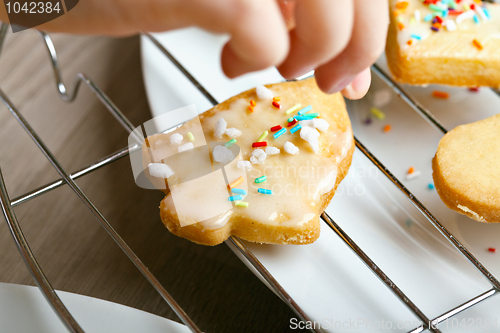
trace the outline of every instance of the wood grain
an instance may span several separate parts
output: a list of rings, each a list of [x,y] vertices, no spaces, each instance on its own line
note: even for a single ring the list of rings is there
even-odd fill
[[[205,332],[286,332],[294,314],[247,269],[225,245],[209,248],[193,244],[170,234],[160,222],[158,206],[163,194],[138,188],[134,183],[128,159],[125,158],[76,181],[113,226],[199,326]],[[108,300],[177,320],[174,314],[100,226],[93,216],[66,185],[18,207],[15,210],[24,232],[39,262],[55,288]],[[127,132],[118,124],[87,87],[83,86],[76,101],[68,105],[58,97],[47,53],[38,35],[31,30],[8,36],[0,61],[0,85],[67,170],[72,172],[127,145]],[[150,118],[140,67],[140,45],[138,36],[123,39],[52,34],[59,56],[65,81],[69,86],[78,72],[84,72],[95,81],[136,126]],[[59,177],[53,168],[3,105],[0,109],[0,165],[12,199]],[[15,246],[4,219],[0,214],[0,282],[34,285],[33,281]]]

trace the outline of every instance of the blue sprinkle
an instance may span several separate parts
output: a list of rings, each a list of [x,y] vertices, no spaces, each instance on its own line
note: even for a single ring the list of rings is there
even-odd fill
[[[245,190],[237,188],[232,188],[231,191],[233,193],[242,195],[246,195],[248,193]]]
[[[227,199],[230,201],[239,201],[243,200],[243,197],[240,195],[234,195],[236,196],[231,196]]]
[[[431,191],[432,190],[436,188],[435,187],[434,184],[430,183],[429,182],[428,187]]]
[[[278,138],[285,133],[286,133],[286,128],[283,128],[274,134],[273,135],[273,136],[276,140]]]
[[[487,18],[489,19],[491,18],[489,10],[485,7],[483,7],[483,10]]]
[[[478,24],[480,23],[479,19],[477,15],[474,15],[473,18],[475,23]]]
[[[412,38],[419,40],[421,40],[421,36],[420,35],[412,34],[411,37]]]
[[[272,194],[272,191],[268,189],[259,188],[258,191],[260,193],[270,195]]]
[[[432,14],[429,14],[424,17],[424,21],[427,22],[431,20],[432,20],[433,16]],[[418,39],[420,39],[419,37]]]
[[[303,114],[312,110],[312,106],[310,105],[309,105],[298,111],[298,115],[303,115]]]
[[[442,17],[444,18],[448,17],[448,10],[446,10],[442,12]]]
[[[299,124],[290,129],[290,133],[293,134],[297,131],[301,129],[302,128],[301,124]]]

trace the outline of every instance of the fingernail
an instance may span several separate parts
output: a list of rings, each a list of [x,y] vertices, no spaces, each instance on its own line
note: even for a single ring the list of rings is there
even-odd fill
[[[339,92],[352,82],[353,78],[352,77],[348,77],[344,79],[340,81],[341,82],[334,86],[330,89],[329,93],[332,94]]]
[[[354,96],[355,94],[355,92],[352,85],[352,82],[350,83],[343,89],[341,90],[345,90],[344,91],[343,95],[344,94],[348,96]]]

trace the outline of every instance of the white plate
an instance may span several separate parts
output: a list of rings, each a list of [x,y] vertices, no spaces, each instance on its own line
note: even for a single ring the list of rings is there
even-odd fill
[[[66,292],[57,291],[58,295],[84,331],[89,332],[117,333],[156,332],[167,332],[178,333],[191,332],[185,326],[167,319],[139,310],[107,301]],[[0,332],[45,333],[68,332],[55,313],[50,307],[37,287],[0,283]]]
[[[350,171],[327,210],[330,215],[428,317],[432,319],[492,287],[436,230],[386,178],[357,150]],[[389,328],[395,332],[405,332],[418,325],[416,318],[326,225],[322,223],[322,232],[318,241],[308,246],[287,246],[248,244],[251,250],[309,316],[326,330],[339,332],[356,330],[375,331]],[[361,101],[349,103],[348,107],[355,134],[430,210],[496,276],[500,276],[500,255],[488,252],[487,247],[500,248],[500,225],[486,225],[475,222],[446,208],[435,192],[427,187],[431,180],[431,160],[442,135],[393,94],[390,104],[382,108],[388,117],[383,121],[375,119],[371,125],[363,125],[373,98],[371,93]],[[156,35],[160,41],[219,102],[258,84],[277,82],[283,78],[273,69],[231,80],[226,79],[221,72],[219,62],[220,49],[226,38],[192,28]],[[212,106],[161,53],[151,42],[142,39],[142,56],[144,77],[153,116],[187,105],[195,104],[201,113]],[[432,88],[408,88],[420,101],[434,112],[449,129],[459,124],[481,119],[496,113],[500,106],[500,99],[487,89],[473,94],[465,89],[439,88],[450,92],[452,97],[446,101],[431,98]],[[494,297],[439,326],[443,331],[466,332],[477,330],[489,332],[500,331],[500,297]],[[406,173],[410,165],[422,173],[417,179],[405,180]],[[376,77],[371,90],[389,89]],[[391,123],[392,131],[383,134],[382,127]],[[300,324],[292,322],[292,328]]]

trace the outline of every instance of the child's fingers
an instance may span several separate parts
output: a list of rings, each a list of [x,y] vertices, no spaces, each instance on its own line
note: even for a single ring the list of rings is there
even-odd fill
[[[387,0],[354,0],[355,22],[351,41],[344,51],[337,57],[328,63],[318,68],[315,74],[319,87],[326,92],[332,93],[340,91],[346,87],[360,73],[371,65],[380,55],[383,51],[385,43],[388,21]],[[362,95],[352,93],[351,97]]]
[[[286,60],[279,68],[280,73],[287,78],[293,78],[301,75],[311,70],[335,57],[345,48],[349,41],[351,34],[353,22],[353,7],[352,0],[298,0],[295,9],[295,29],[291,31],[291,45],[290,52]]]
[[[275,66],[284,61],[289,49],[289,38],[285,23],[278,6],[275,0],[231,0],[237,1],[244,5],[242,12],[235,17],[234,24],[228,28],[231,38],[224,48],[221,57],[222,67],[226,75],[230,77],[234,77],[252,71],[264,69],[271,66]]]
[[[368,67],[356,76],[353,81],[346,86],[341,92],[343,96],[349,99],[354,100],[361,99],[368,91],[370,86],[371,80],[371,75],[370,68]]]

